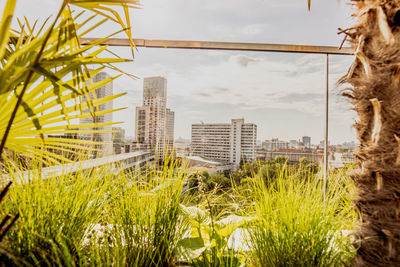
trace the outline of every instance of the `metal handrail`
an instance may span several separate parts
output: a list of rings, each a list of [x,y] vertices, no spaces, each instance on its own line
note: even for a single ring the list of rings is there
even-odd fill
[[[344,55],[354,55],[354,49],[349,47],[344,47],[340,48],[332,46],[322,46],[300,45],[281,44],[259,43],[233,42],[196,41],[178,40],[161,40],[139,39],[133,39],[134,43],[136,47],[155,48],[165,48],[188,49],[222,50],[243,51],[274,52],[306,53],[319,54]],[[130,46],[130,41],[126,38],[111,38],[101,44],[101,45],[116,46]],[[85,45],[97,40],[99,38],[80,38],[81,45]]]

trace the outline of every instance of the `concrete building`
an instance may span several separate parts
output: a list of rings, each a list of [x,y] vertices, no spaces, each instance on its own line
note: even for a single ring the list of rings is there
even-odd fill
[[[174,150],[177,157],[188,157],[190,154],[190,140],[186,140],[181,138],[178,138],[178,139],[174,141]]]
[[[232,164],[238,166],[241,160],[251,161],[255,161],[255,151],[257,136],[257,125],[250,123],[244,123],[244,119],[232,119],[231,123],[226,123],[192,124],[191,143],[191,153],[195,156],[200,156],[209,159],[216,160],[220,162]]]
[[[323,149],[325,145],[325,140],[321,140],[318,146],[318,148]],[[328,141],[328,148],[330,145],[330,141]]]
[[[297,146],[297,140],[290,140],[288,145],[290,149],[291,148],[296,148]]]
[[[143,89],[143,105],[136,108],[135,125],[135,141],[146,146],[162,159],[164,154],[172,151],[174,138],[174,112],[167,108],[166,109],[167,95],[167,80],[162,77],[149,77],[144,78]]]
[[[69,151],[65,151],[62,147],[52,146],[54,147],[47,148],[46,150],[52,153],[56,154],[61,155],[66,158],[71,160],[76,161],[80,160],[80,155],[76,152],[85,152],[81,149],[78,149],[73,147],[69,148]],[[76,133],[65,133],[62,135],[47,135],[46,138],[53,138],[51,139],[57,138],[63,138],[65,143],[65,139],[79,139],[79,135]],[[74,130],[78,130],[76,129],[71,129]]]
[[[358,143],[354,142],[356,141],[352,141],[350,142],[345,142],[341,144],[341,148],[343,149],[347,149],[352,150],[358,147]]]
[[[269,160],[273,160],[277,157],[278,157],[282,156],[287,158],[288,159],[288,163],[299,163],[300,158],[306,158],[308,161],[317,163],[321,162],[321,161],[323,157],[323,153],[322,152],[314,151],[306,151],[299,149],[287,149],[276,151],[269,151],[265,149],[260,149],[256,151],[256,156],[257,160],[261,160],[264,161]]]
[[[147,144],[139,143],[135,141],[131,141],[129,142],[125,142],[124,147],[124,153],[132,152],[143,151],[150,151],[149,146],[148,148]]]
[[[175,115],[174,111],[171,110],[167,108],[166,111],[166,119],[165,142],[165,146],[171,149],[174,147],[174,121]]]
[[[105,143],[100,145],[96,145],[96,149],[100,150],[94,153],[94,157],[99,157],[112,155],[113,153],[112,130],[112,126],[101,126],[103,127],[91,128],[84,128],[87,129],[92,129],[104,131],[108,131],[110,132],[102,133],[84,134],[80,135],[80,138],[92,140],[98,142]],[[100,116],[89,117],[80,119],[80,124],[91,123],[111,123],[113,119],[112,113],[108,113]],[[114,83],[110,82],[105,85],[95,90],[95,97],[99,99],[113,95],[113,84]],[[105,72],[101,72],[92,77],[92,82],[95,83],[106,79],[112,77]],[[94,108],[98,111],[102,111],[109,110],[113,109],[113,101],[109,101]],[[90,94],[91,99],[93,99],[93,94]],[[85,110],[85,112],[89,112],[89,110]],[[86,101],[85,97],[83,101]]]
[[[278,138],[274,138],[270,140],[265,140],[262,144],[262,148],[267,150],[269,151],[283,149],[288,149],[289,145],[289,143],[285,141],[281,140],[278,139]]]
[[[311,137],[307,136],[303,136],[302,139],[303,146],[308,149],[312,148],[311,147]]]
[[[112,137],[114,152],[114,154],[121,154],[122,150],[123,145],[124,147],[125,141],[125,129],[124,129],[120,127],[112,127],[113,132],[112,133]]]

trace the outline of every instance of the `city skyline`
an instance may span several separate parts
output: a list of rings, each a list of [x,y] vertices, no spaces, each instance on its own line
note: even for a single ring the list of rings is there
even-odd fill
[[[301,128],[305,129],[301,131],[295,131],[289,134],[278,134],[274,131],[274,126],[268,123],[268,121],[263,119],[264,114],[256,114],[256,116],[261,116],[261,120],[255,122],[252,118],[252,116],[244,116],[242,115],[254,112],[250,109],[243,112],[236,112],[233,117],[243,118],[249,122],[253,122],[259,126],[259,135],[258,140],[262,141],[277,138],[284,140],[299,140],[304,136],[310,136],[312,140],[311,144],[317,145],[323,138],[323,112],[320,116],[320,126],[316,129],[320,131],[319,135],[314,134],[307,129],[306,125],[297,125]],[[175,116],[176,116],[175,122],[178,126],[175,125],[175,129],[180,127],[181,131],[175,132],[174,139],[182,138],[185,139],[190,140],[190,125],[203,122],[206,123],[223,123],[227,120],[230,120],[231,113],[220,114],[213,120],[213,114],[209,115],[211,110],[204,109],[204,120],[201,116],[202,111],[198,113],[201,114],[195,119],[191,119],[190,124],[186,124],[179,119],[186,115],[186,114],[178,112],[176,110],[181,110],[179,103],[176,103],[176,96],[172,96],[168,96],[168,102],[170,107],[175,110]],[[334,142],[331,134],[330,139],[330,144],[340,144],[346,142],[355,141],[355,138],[342,138],[344,139]],[[331,100],[337,100],[338,95],[332,94],[331,96]],[[265,126],[269,124],[270,125],[267,129],[267,134],[265,134]],[[300,95],[300,97],[308,97],[305,93],[304,95]],[[129,134],[129,130],[127,130],[128,136],[133,137],[133,136]],[[332,127],[332,118],[329,125]],[[335,114],[330,110],[331,116]],[[285,115],[290,116],[290,112]],[[228,119],[218,119],[226,117]],[[281,124],[280,128],[285,128]],[[268,115],[275,115],[272,113]],[[348,125],[350,129],[350,124],[348,124]],[[264,129],[264,135],[262,133]],[[269,131],[272,134],[268,134]],[[284,133],[285,129],[283,129]]]
[[[175,123],[175,137],[190,138],[190,124],[202,122],[225,122],[234,116],[259,125],[259,140],[277,138],[289,140],[308,135],[316,142],[323,139],[324,131],[324,56],[295,54],[208,51],[169,49],[150,49],[140,48],[135,53],[135,62],[117,65],[123,70],[139,77],[160,76],[167,77],[169,84],[169,106],[176,112]],[[202,6],[196,5],[194,0],[149,1],[143,0],[143,9],[134,12],[133,23],[134,37],[153,39],[200,40],[323,45],[339,46],[343,37],[337,35],[337,28],[351,24],[351,8],[342,1],[330,1],[314,2],[310,13],[306,4],[301,1],[269,1],[251,0],[247,2],[250,8],[243,11],[241,1],[216,1],[206,0]],[[355,117],[347,100],[339,96],[344,87],[337,87],[336,82],[347,70],[353,60],[352,56],[330,56],[330,86],[331,90],[330,121],[330,140],[332,144],[355,140],[355,130],[351,127]],[[133,118],[136,106],[140,106],[142,80],[133,80],[127,77],[121,77],[114,82],[115,93],[125,92],[129,94],[113,102],[116,107],[129,107],[125,110],[118,112],[114,115],[124,121],[120,126],[126,129],[127,136],[134,136]],[[48,8],[40,8],[44,5],[58,7],[59,1],[25,1],[20,3],[31,8],[17,8],[16,15],[31,18],[31,12],[46,17]],[[126,59],[131,56],[129,48],[109,48]],[[178,19],[174,14],[182,14]]]

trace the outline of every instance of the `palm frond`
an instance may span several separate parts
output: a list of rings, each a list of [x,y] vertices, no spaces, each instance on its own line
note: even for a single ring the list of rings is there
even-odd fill
[[[89,10],[106,18],[120,25],[125,31],[130,41],[132,53],[135,46],[133,39],[132,31],[131,26],[131,20],[129,12],[130,9],[135,9],[140,8],[140,1],[136,0],[108,0],[104,1],[88,0],[70,0],[69,3],[76,6]],[[118,12],[114,8],[117,7],[122,7],[125,18],[125,20],[120,16]]]
[[[7,44],[9,41],[10,33],[9,29],[12,21],[14,11],[16,4],[16,0],[7,0],[6,4],[5,5],[0,24],[0,59],[2,59],[4,55],[6,50]]]
[[[58,137],[56,143],[46,136],[65,133],[86,134],[101,133],[110,124],[105,123],[85,124],[81,125],[77,122],[83,118],[103,115],[120,109],[98,111],[98,106],[124,95],[120,94],[102,98],[96,98],[95,90],[117,78],[119,75],[96,83],[92,82],[91,78],[106,67],[119,71],[112,63],[130,61],[116,56],[102,56],[107,47],[99,45],[112,36],[121,32],[126,32],[130,38],[132,47],[134,47],[130,23],[129,10],[139,6],[138,1],[83,1],[65,0],[58,14],[51,25],[47,25],[48,19],[41,25],[36,21],[31,25],[26,18],[18,21],[19,29],[10,29],[12,16],[16,1],[8,0],[1,22],[0,37],[0,137],[2,137],[2,146],[17,153],[28,154],[33,158],[40,159],[50,164],[62,161],[69,161],[66,157],[50,152],[56,146],[61,151],[67,152],[80,147],[82,151],[94,150],[90,140],[69,139],[61,141]],[[106,20],[95,21],[99,15],[104,17],[121,25],[122,30],[109,34],[105,37],[82,46],[79,42],[79,38],[90,33],[102,25]],[[74,15],[69,6],[71,4],[96,13],[88,18],[83,18],[83,12]],[[124,11],[125,21],[115,9],[118,5]]]

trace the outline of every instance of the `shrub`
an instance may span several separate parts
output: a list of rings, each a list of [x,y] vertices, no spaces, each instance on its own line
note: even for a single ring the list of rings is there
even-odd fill
[[[212,190],[215,188],[227,189],[231,187],[231,180],[223,175],[222,173],[219,173],[212,175],[206,180],[205,181],[206,187],[207,185],[207,190]]]

